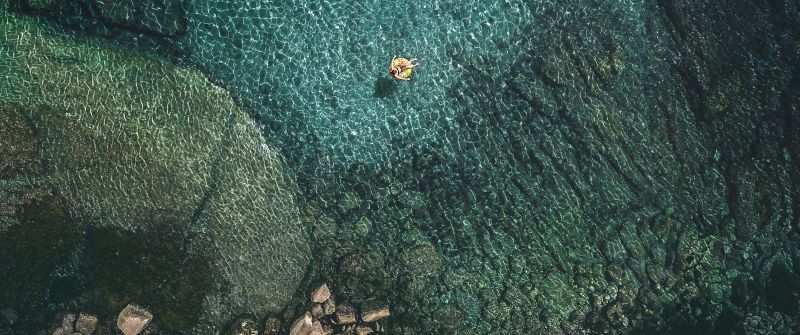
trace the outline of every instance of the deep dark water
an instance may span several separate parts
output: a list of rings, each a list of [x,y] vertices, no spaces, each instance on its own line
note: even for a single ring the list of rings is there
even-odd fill
[[[288,323],[300,314],[307,291],[322,280],[329,283],[341,300],[386,302],[392,309],[388,332],[411,327],[415,334],[658,333],[717,334],[798,333],[800,200],[800,6],[794,1],[725,2],[694,0],[623,1],[429,2],[414,5],[371,2],[167,1],[13,1],[3,8],[0,71],[8,72],[0,94],[0,151],[0,246],[0,308],[12,307],[24,320],[1,326],[0,333],[31,333],[62,309],[93,311],[108,320],[130,300],[152,308],[156,333],[215,333],[239,314],[278,315]],[[410,82],[395,82],[384,74],[393,54],[423,60]],[[225,103],[226,97],[181,68],[198,69],[248,111],[242,115]],[[89,94],[97,81],[108,83],[101,94]]]

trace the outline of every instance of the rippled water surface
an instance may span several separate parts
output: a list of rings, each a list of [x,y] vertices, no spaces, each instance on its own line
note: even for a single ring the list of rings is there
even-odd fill
[[[798,3],[779,0],[737,4],[698,0],[528,1],[208,1],[58,1],[10,0],[0,10],[0,112],[0,310],[14,312],[16,322],[0,314],[0,334],[30,333],[45,326],[60,310],[93,312],[112,330],[117,311],[133,301],[154,311],[153,334],[219,333],[243,312],[259,320],[276,315],[286,327],[307,309],[308,292],[326,281],[340,302],[389,305],[393,316],[380,322],[388,334],[748,333],[768,329],[781,333],[798,333],[798,297],[800,290],[798,235],[800,231],[800,88]],[[386,73],[394,55],[421,60],[410,81],[397,81]]]

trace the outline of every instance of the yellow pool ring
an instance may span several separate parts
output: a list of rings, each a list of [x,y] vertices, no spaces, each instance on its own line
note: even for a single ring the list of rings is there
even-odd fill
[[[392,60],[390,68],[391,67],[399,67],[403,64],[408,62],[408,60],[404,58],[396,58]]]
[[[390,67],[395,69],[395,67],[400,68],[402,64],[405,64],[409,62],[406,58],[405,58],[399,57],[401,58],[396,58],[392,60]],[[411,77],[413,70],[412,68],[408,68],[404,70],[403,70],[399,73],[399,77],[407,79]]]
[[[413,69],[412,68],[408,68],[400,72],[399,76],[407,79],[411,77]]]

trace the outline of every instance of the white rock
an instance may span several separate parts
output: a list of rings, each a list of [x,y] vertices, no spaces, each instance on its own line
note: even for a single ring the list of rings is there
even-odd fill
[[[355,308],[350,305],[345,303],[346,304],[341,304],[336,307],[336,316],[338,324],[353,324],[357,322]]]
[[[120,313],[117,319],[117,327],[126,335],[136,335],[142,332],[153,318],[153,316],[150,312],[143,308],[129,303]]]
[[[290,335],[308,335],[312,332],[313,328],[313,324],[312,317],[307,311],[303,316],[297,319],[293,324],[290,330]]]
[[[376,306],[372,306],[364,310],[361,315],[362,320],[366,322],[372,322],[381,319],[385,317],[390,316],[390,312],[388,306],[384,305],[378,305]]]
[[[374,331],[373,330],[370,326],[366,325],[358,325],[355,331],[357,335],[368,335],[372,333]]]
[[[98,320],[97,316],[89,314],[80,313],[77,319],[75,326],[75,330],[85,335],[89,335],[93,333],[97,328]]]
[[[313,321],[312,328],[310,335],[323,335],[323,329],[321,323],[318,321]]]
[[[57,316],[57,320],[49,332],[50,335],[71,335],[73,332],[73,325],[76,319],[76,315],[71,313],[62,313]]]
[[[323,284],[319,287],[312,293],[311,298],[312,302],[317,303],[322,303],[328,299],[331,295],[331,293],[329,289],[326,284]]]

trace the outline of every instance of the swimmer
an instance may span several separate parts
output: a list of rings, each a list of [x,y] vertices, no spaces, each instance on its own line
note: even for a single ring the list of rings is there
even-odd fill
[[[399,58],[395,55],[393,58],[389,67],[389,74],[396,79],[405,80],[409,80],[411,76],[414,67],[419,66],[418,60],[415,58],[410,60],[403,58]]]

